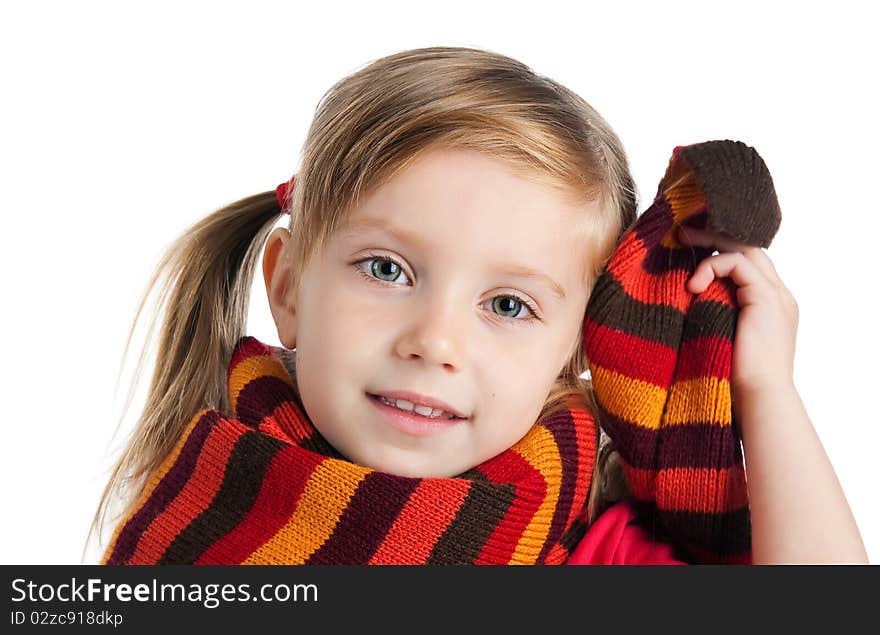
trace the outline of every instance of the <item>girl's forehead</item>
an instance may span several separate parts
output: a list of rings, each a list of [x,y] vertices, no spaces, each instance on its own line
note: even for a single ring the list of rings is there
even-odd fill
[[[539,169],[535,166],[495,157],[477,149],[456,147],[437,147],[419,152],[416,156],[403,161],[402,166],[391,167],[370,177],[365,189],[365,199],[379,198],[386,202],[401,198],[430,196],[456,200],[461,203],[469,202],[508,204],[512,200],[537,201],[559,205],[576,205],[581,201],[594,197],[597,192],[582,187],[583,178],[570,175],[566,177]]]
[[[383,239],[423,254],[469,255],[492,267],[524,271],[544,272],[556,279],[566,276],[580,280],[587,264],[587,228],[599,215],[598,202],[575,202],[571,193],[522,176],[500,161],[473,150],[446,149],[431,151],[368,192],[359,205],[348,212],[337,235],[348,241]]]

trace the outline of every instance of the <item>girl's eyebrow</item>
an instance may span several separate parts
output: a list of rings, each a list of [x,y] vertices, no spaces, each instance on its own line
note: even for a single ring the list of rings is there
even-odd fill
[[[366,217],[350,223],[345,231],[344,236],[355,236],[368,229],[376,229],[386,232],[401,242],[411,245],[421,250],[426,250],[429,245],[421,236],[402,229],[390,226],[382,219]],[[537,281],[546,285],[557,298],[564,301],[566,297],[564,289],[554,280],[542,272],[520,265],[507,265],[496,267],[496,272],[500,274]]]
[[[385,232],[391,235],[401,242],[409,244],[416,247],[421,250],[425,250],[430,245],[418,235],[411,233],[405,230],[390,226],[385,220],[371,217],[366,217],[350,223],[345,234],[347,236],[356,236],[368,229],[377,229]]]
[[[551,278],[545,274],[519,265],[508,265],[497,269],[500,273],[520,278],[532,279],[545,284],[559,300],[565,300],[566,296],[564,289],[556,282]]]

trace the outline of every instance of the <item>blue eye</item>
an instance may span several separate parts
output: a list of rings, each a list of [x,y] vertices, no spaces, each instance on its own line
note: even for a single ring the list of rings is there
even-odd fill
[[[515,318],[520,314],[521,309],[526,308],[527,312],[531,310],[522,301],[512,296],[496,296],[492,301],[492,309],[502,317]]]
[[[401,267],[396,263],[390,260],[376,258],[378,259],[373,259],[370,268],[372,275],[381,280],[388,282],[395,282],[402,272]]]
[[[372,278],[381,282],[392,283],[402,282],[400,279],[401,276],[408,281],[401,265],[395,261],[387,257],[381,256],[372,256],[355,263],[357,270],[362,274],[368,278]]]
[[[542,320],[538,316],[538,312],[535,306],[527,299],[512,295],[500,295],[494,297],[491,301],[491,307],[493,312],[504,320],[510,322],[515,322],[526,323]]]

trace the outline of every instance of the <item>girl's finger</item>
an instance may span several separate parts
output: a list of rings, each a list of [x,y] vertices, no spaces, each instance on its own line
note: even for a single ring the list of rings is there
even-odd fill
[[[753,263],[739,252],[720,254],[704,259],[698,266],[686,285],[689,291],[698,294],[703,292],[715,278],[730,277],[738,287],[751,287],[769,284],[764,276]]]

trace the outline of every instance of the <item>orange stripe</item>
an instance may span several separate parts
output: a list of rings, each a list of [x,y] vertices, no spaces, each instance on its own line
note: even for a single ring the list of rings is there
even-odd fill
[[[724,425],[732,425],[732,405],[729,381],[714,377],[702,377],[695,379],[674,382],[670,389],[666,406],[666,411],[663,421],[663,425],[678,425],[696,422]]]
[[[650,430],[659,430],[662,415],[669,395],[667,390],[652,383],[631,378],[624,374],[608,370],[594,365],[591,369],[592,382],[596,390],[597,397],[604,396],[600,403],[609,413],[618,418]]]
[[[371,470],[367,468],[336,459],[324,459],[312,472],[293,513],[285,525],[269,540],[252,553],[243,564],[270,564],[274,563],[301,564],[331,536],[339,519],[363,479]]]
[[[658,430],[665,425],[677,425],[702,422],[730,425],[732,421],[732,407],[730,385],[728,379],[713,377],[703,377],[673,382],[668,391],[654,384],[635,379],[595,365],[591,370],[592,381],[597,393],[605,397],[600,403],[611,415],[648,430]]]
[[[179,533],[194,519],[209,506],[220,487],[225,473],[226,463],[218,464],[215,457],[219,456],[228,458],[237,440],[246,430],[243,425],[234,420],[220,419],[210,433],[203,447],[191,476],[182,490],[165,511],[154,519],[141,538],[137,548],[130,560],[130,564],[149,564],[157,562]]]
[[[230,400],[233,412],[237,412],[237,400],[242,389],[253,380],[268,376],[273,376],[283,380],[292,387],[290,376],[284,367],[272,357],[267,355],[254,355],[241,360],[231,372],[228,384]]]
[[[384,540],[372,557],[369,564],[401,564],[403,559],[412,564],[425,563],[439,538],[452,522],[470,490],[471,482],[463,479],[442,480],[438,479],[423,479],[399,514]],[[437,500],[443,500],[443,505],[436,505]]]
[[[551,432],[543,426],[537,426],[510,450],[519,454],[530,465],[543,476],[547,491],[533,517],[522,533],[515,550],[510,560],[510,564],[534,564],[540,554],[551,528],[554,511],[558,503],[562,477],[561,459],[559,449]]]
[[[663,290],[662,304],[684,313],[694,297],[687,290],[685,284],[691,273],[683,269],[675,269],[654,275],[639,267],[633,267],[633,262],[641,262],[645,260],[647,250],[633,232],[629,239],[633,245],[622,245],[618,255],[609,264],[607,270],[620,285],[626,294],[637,301],[648,304],[658,304],[658,288]]]
[[[703,212],[707,204],[705,196],[701,189],[691,166],[683,157],[675,156],[670,159],[667,172],[663,179],[664,190],[663,195],[669,206],[674,220],[677,225],[682,225],[691,218]]]

